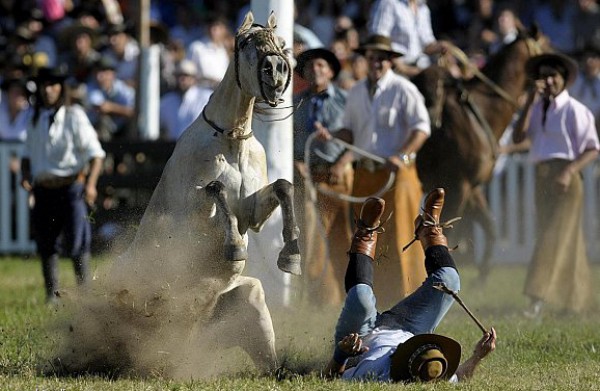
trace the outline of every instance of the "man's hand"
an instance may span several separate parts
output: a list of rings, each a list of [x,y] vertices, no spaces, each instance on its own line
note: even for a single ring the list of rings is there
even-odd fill
[[[328,141],[332,139],[333,138],[331,134],[328,129],[321,124],[321,122],[316,121],[314,124],[316,139],[322,141]]]
[[[391,171],[395,173],[402,169],[405,165],[403,161],[400,157],[396,155],[393,155],[389,157],[388,156],[385,167]]]
[[[93,207],[96,201],[98,195],[97,190],[95,185],[92,185],[88,183],[87,185],[86,183],[84,197],[86,203],[89,207]]]
[[[472,355],[476,357],[480,360],[484,358],[491,352],[495,350],[496,344],[496,330],[492,327],[489,332],[486,332],[478,342],[475,347]]]
[[[343,338],[338,344],[338,348],[349,356],[354,356],[359,355],[369,350],[369,348],[363,345],[362,338],[356,333],[352,333]]]
[[[486,332],[480,340],[476,344],[471,357],[461,364],[459,366],[456,372],[459,381],[463,381],[472,377],[476,368],[483,358],[484,358],[496,348],[496,330],[492,327],[489,332]]]
[[[329,172],[329,184],[331,185],[335,185],[340,183],[343,181],[345,170],[346,172],[346,165],[344,164],[335,163],[330,167]]]
[[[556,177],[555,182],[558,188],[559,192],[563,194],[567,192],[572,180],[572,176],[573,174],[571,170],[568,168],[566,168]]]

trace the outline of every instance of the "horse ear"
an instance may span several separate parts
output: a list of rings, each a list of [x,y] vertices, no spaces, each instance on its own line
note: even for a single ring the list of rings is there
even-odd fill
[[[276,28],[277,24],[276,17],[274,11],[271,11],[267,23],[267,28],[274,29]]]
[[[253,15],[251,11],[249,11],[245,16],[243,21],[240,27],[239,26],[239,31],[243,31],[249,29],[252,25],[254,23],[254,19]]]

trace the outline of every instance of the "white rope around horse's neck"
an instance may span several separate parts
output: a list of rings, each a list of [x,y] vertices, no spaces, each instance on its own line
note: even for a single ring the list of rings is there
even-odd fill
[[[316,201],[315,198],[314,190],[321,192],[321,193],[338,199],[353,203],[363,203],[370,197],[380,197],[391,189],[395,181],[396,174],[391,170],[386,184],[378,191],[372,195],[360,197],[339,193],[329,189],[319,184],[315,185],[312,180],[311,166],[310,164],[311,146],[316,137],[316,133],[311,133],[307,139],[304,151],[304,159],[308,172],[307,178],[304,177],[306,189],[310,192],[312,201]],[[387,160],[384,158],[366,151],[360,148],[336,138],[333,138],[331,141],[343,146],[348,149],[376,162],[381,164],[385,164]]]

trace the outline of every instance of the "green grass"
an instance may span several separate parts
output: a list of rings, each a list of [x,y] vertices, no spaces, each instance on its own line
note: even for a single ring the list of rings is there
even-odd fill
[[[206,380],[180,381],[158,378],[124,378],[112,379],[95,376],[63,378],[41,376],[36,369],[50,354],[54,342],[50,328],[61,314],[44,305],[41,272],[39,261],[6,258],[0,261],[0,390],[214,390],[397,390],[600,390],[600,315],[597,310],[581,316],[565,315],[546,315],[541,322],[530,322],[520,315],[527,302],[521,293],[525,274],[525,266],[497,266],[485,288],[474,283],[475,270],[469,267],[462,269],[463,283],[461,297],[486,326],[494,325],[498,332],[498,349],[485,360],[471,381],[456,385],[442,383],[423,385],[364,384],[322,380],[315,371],[327,361],[333,325],[339,310],[316,310],[301,303],[294,309],[272,309],[280,358],[290,370],[284,380],[277,381],[274,377],[257,375],[246,355],[236,350],[230,352],[240,363],[237,373]],[[459,340],[463,345],[463,357],[469,352],[481,333],[460,307],[455,305],[436,331]],[[61,284],[68,287],[75,283],[70,263],[64,260],[61,264]],[[593,265],[595,286],[600,282],[600,266]],[[596,289],[596,297],[600,303],[600,289]],[[313,374],[297,375],[308,371]]]

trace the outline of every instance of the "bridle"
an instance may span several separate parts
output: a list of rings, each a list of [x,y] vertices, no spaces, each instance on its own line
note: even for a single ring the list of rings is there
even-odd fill
[[[265,27],[259,24],[253,24],[252,27],[257,27],[262,28],[251,33],[245,33],[247,30],[237,33],[235,39],[235,51],[234,55],[236,82],[239,88],[242,89],[240,78],[239,63],[239,52],[246,47],[251,40],[257,39],[269,48],[264,51],[259,51],[259,55],[257,67],[257,78],[263,100],[273,107],[280,103],[279,101],[272,102],[267,98],[261,78],[261,73],[265,62],[268,56],[277,56],[284,60],[289,70],[285,84],[285,89],[287,89],[291,81],[291,66],[288,58],[282,48],[278,45],[274,29]]]

